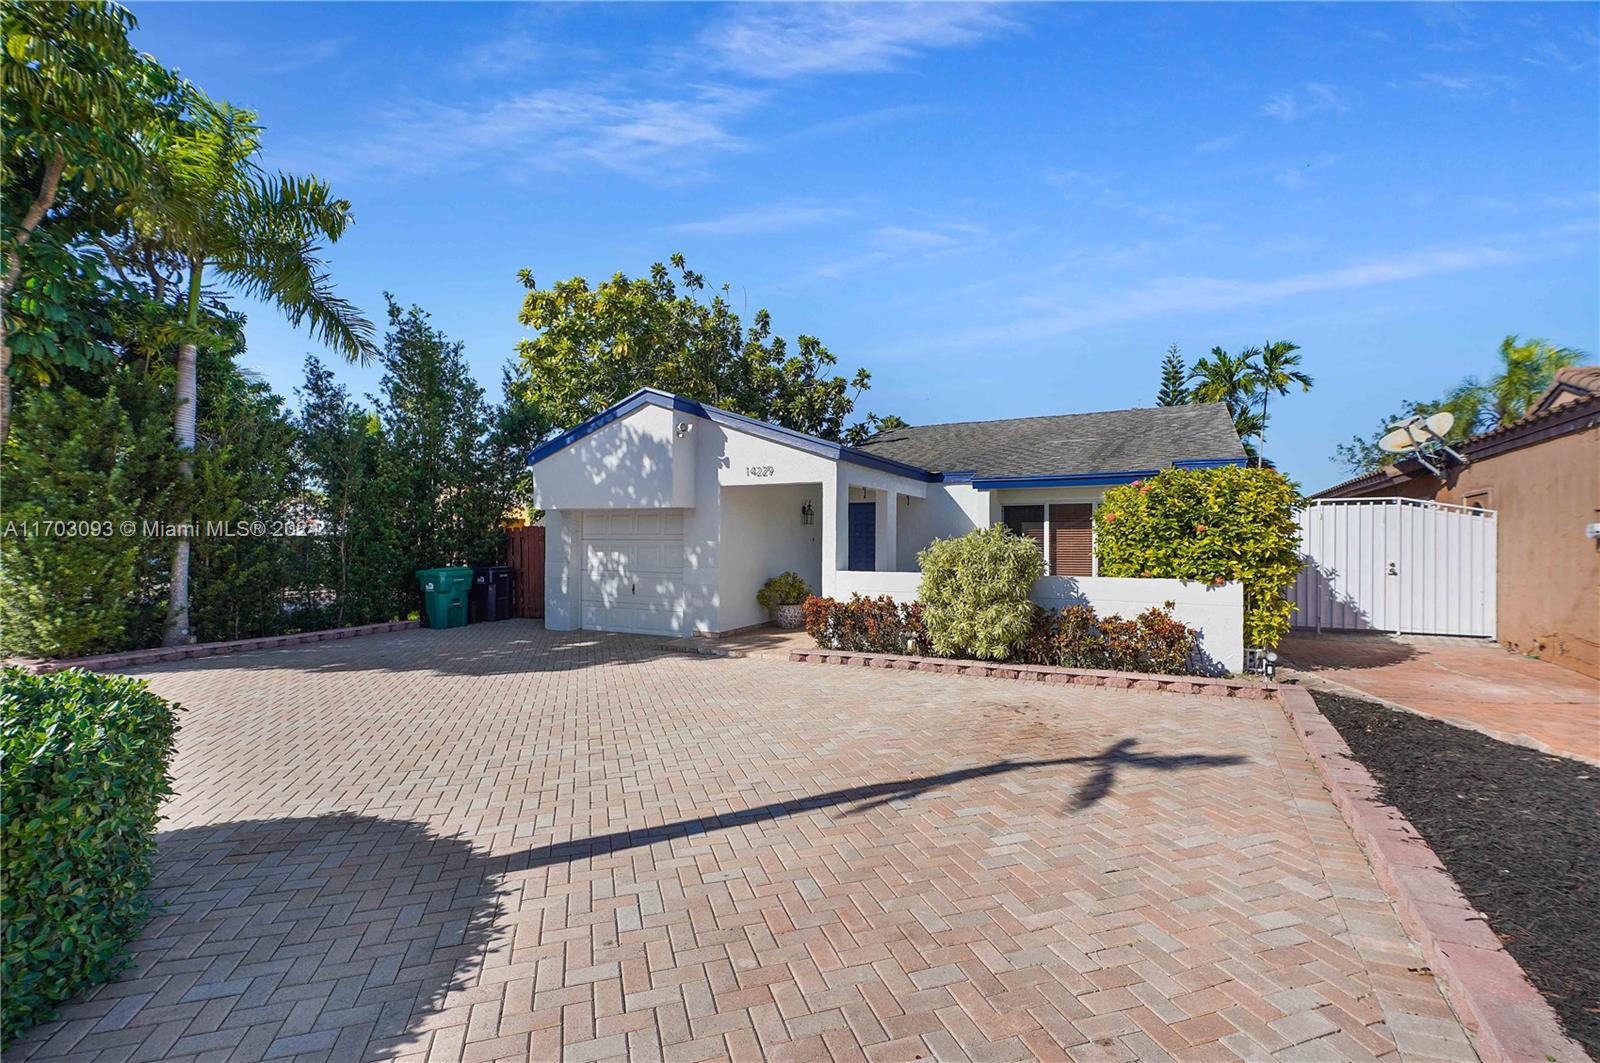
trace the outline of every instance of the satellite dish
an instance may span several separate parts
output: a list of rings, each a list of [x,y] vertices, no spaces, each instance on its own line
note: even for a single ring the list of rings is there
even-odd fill
[[[1378,445],[1381,450],[1391,453],[1403,453],[1411,451],[1416,445],[1412,432],[1412,426],[1411,421],[1394,427],[1379,440]]]
[[[1378,441],[1378,447],[1387,453],[1409,454],[1432,473],[1443,475],[1428,459],[1443,454],[1465,465],[1468,460],[1444,443],[1444,439],[1455,423],[1454,415],[1448,411],[1440,411],[1426,417],[1416,415],[1394,426]]]

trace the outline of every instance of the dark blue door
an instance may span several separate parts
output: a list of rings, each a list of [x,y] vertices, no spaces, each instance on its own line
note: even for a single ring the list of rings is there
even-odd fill
[[[875,571],[875,502],[850,502],[848,512],[848,548],[847,569],[853,571]]]

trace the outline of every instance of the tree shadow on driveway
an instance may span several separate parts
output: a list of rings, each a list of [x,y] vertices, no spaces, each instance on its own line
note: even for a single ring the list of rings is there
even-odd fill
[[[513,871],[574,861],[843,805],[853,805],[844,814],[852,816],[967,781],[1041,768],[1066,765],[1093,766],[1095,770],[1079,785],[1065,807],[1073,814],[1090,808],[1112,792],[1119,768],[1135,768],[1168,772],[1187,769],[1232,766],[1248,759],[1238,755],[1187,754],[1169,755],[1136,752],[1137,738],[1123,738],[1098,754],[1033,760],[1005,760],[938,774],[856,786],[635,830],[626,830],[528,849],[511,856]]]
[[[1124,738],[1097,754],[1033,760],[1007,760],[942,773],[853,786],[726,812],[493,855],[479,851],[466,838],[441,836],[422,823],[352,814],[242,821],[174,830],[161,834],[155,885],[158,912],[131,948],[133,962],[123,976],[62,1007],[59,1020],[36,1028],[8,1050],[7,1059],[87,1058],[136,1043],[140,1059],[219,1051],[230,1059],[314,1057],[383,1059],[414,1050],[441,1011],[467,1002],[449,995],[475,986],[493,950],[510,947],[505,898],[524,886],[513,874],[841,806],[850,817],[973,780],[1063,766],[1092,768],[1063,805],[1063,813],[1083,811],[1109,795],[1123,770],[1167,772],[1242,764],[1241,755],[1139,753],[1136,739]]]

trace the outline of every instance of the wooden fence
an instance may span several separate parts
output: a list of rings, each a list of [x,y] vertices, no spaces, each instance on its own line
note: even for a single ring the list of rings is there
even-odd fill
[[[545,528],[541,526],[529,526],[509,531],[507,548],[507,563],[512,570],[514,616],[541,619],[544,615],[545,568]]]

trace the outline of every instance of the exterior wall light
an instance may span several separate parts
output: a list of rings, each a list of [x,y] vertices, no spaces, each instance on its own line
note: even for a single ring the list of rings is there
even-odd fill
[[[808,501],[802,505],[801,510],[802,525],[808,526],[814,524],[815,517],[814,510],[810,502]]]

